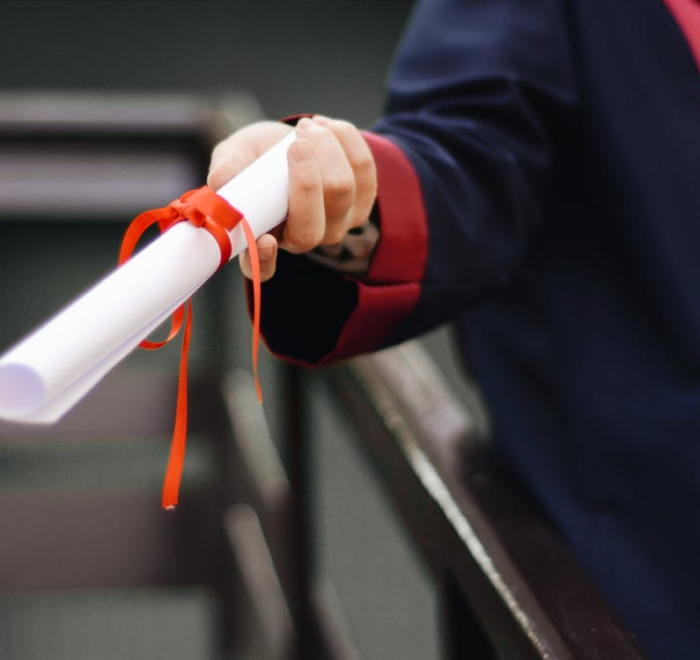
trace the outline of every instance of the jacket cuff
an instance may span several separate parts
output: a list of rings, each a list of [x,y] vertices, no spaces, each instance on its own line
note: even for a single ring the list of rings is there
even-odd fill
[[[361,278],[345,275],[300,256],[280,254],[277,274],[263,286],[262,333],[266,344],[271,352],[281,358],[309,366],[318,366],[378,349],[395,328],[414,308],[420,297],[428,250],[428,234],[425,210],[417,176],[410,162],[399,147],[386,138],[365,131],[364,136],[373,154],[377,169],[380,236],[367,275]]]
[[[372,259],[366,281],[379,283],[418,282],[423,278],[427,261],[428,247],[428,229],[425,207],[417,175],[412,165],[401,149],[385,137],[363,131],[363,136],[367,142],[374,158],[377,170],[380,237]]]

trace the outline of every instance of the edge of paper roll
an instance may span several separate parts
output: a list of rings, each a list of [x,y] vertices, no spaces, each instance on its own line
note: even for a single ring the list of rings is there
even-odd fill
[[[8,363],[0,366],[0,417],[7,418],[24,415],[33,411],[40,405],[45,395],[45,389],[43,381],[35,371],[25,365],[14,363]]]
[[[50,335],[53,321],[57,319],[68,319],[70,312],[89,293],[75,300],[65,309],[0,356],[0,419],[16,422],[45,424],[57,421],[91,390],[104,375],[121,360],[162,321],[161,315],[169,310],[167,305],[155,308],[149,321],[125,329],[125,337],[116,341],[78,369],[70,366],[73,371],[56,381],[47,367],[52,364],[53,357],[65,358],[65,350],[57,357]],[[218,191],[220,195],[245,215],[257,237],[269,231],[286,217],[288,176],[286,152],[296,135],[292,132]],[[205,233],[204,243],[211,241],[212,271],[192,288],[183,289],[169,304],[179,304],[193,293],[217,267],[218,248],[209,235]],[[232,257],[247,246],[240,226],[229,233],[232,243]],[[98,318],[89,324],[98,326],[94,328],[78,323],[79,331],[92,339],[100,337],[100,315],[91,315]],[[188,233],[189,226],[178,225],[174,234]],[[44,350],[34,351],[37,339],[41,337]],[[142,255],[125,264],[130,268]],[[61,327],[61,336],[67,336],[64,322]],[[95,290],[112,276],[97,284]],[[20,358],[27,358],[24,364]]]

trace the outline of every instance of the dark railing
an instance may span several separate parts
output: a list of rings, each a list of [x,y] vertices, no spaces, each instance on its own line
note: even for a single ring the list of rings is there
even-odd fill
[[[331,387],[346,416],[350,416],[377,475],[428,568],[441,595],[444,639],[442,655],[447,658],[600,659],[640,660],[645,657],[559,537],[527,497],[490,458],[488,447],[473,431],[471,419],[440,374],[426,350],[417,341],[373,355],[359,358],[344,366],[303,376],[290,366],[286,377],[293,380],[293,402],[287,426],[303,429],[312,423],[305,402],[305,378],[321,379],[323,386]],[[247,524],[260,543],[259,552],[249,554],[250,564],[242,563],[241,574],[262,576],[256,588],[248,582],[249,599],[265,599],[274,593],[277,606],[266,612],[262,602],[251,610],[262,613],[263,628],[277,630],[275,651],[264,657],[289,657],[291,647],[284,642],[297,643],[298,657],[359,657],[359,653],[340,632],[318,624],[318,601],[304,548],[309,482],[299,482],[300,492],[295,496],[261,418],[251,425],[253,391],[248,375],[229,375],[226,398],[233,423],[234,444],[240,447],[236,466],[247,476],[246,488],[248,509],[238,510],[236,522],[229,521],[230,538],[242,539],[241,528]],[[327,640],[336,639],[332,653]],[[303,450],[304,445],[294,444],[294,451]]]
[[[608,606],[556,534],[516,485],[490,459],[488,447],[475,436],[468,416],[421,345],[414,342],[358,360],[330,375],[341,401],[347,407],[392,496],[410,535],[421,551],[443,593],[446,620],[446,655],[451,658],[468,657],[467,650],[482,649],[475,657],[492,658],[643,658],[641,651],[616,620]]]

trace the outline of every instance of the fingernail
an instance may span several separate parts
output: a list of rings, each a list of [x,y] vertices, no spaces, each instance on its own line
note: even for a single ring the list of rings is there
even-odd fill
[[[310,142],[305,139],[297,138],[290,147],[290,153],[293,160],[298,163],[302,163],[311,159],[312,155],[312,147]]]

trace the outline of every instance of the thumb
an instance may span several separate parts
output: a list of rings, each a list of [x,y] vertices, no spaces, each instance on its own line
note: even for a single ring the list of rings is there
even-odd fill
[[[261,281],[267,281],[273,276],[276,270],[278,247],[277,239],[270,234],[263,234],[257,241],[258,253],[260,265]],[[239,261],[241,270],[246,278],[252,279],[252,269],[249,251],[245,250],[240,256]]]
[[[216,146],[212,154],[207,180],[207,185],[215,191],[219,189],[255,160],[257,156],[253,144],[240,139],[239,140],[235,134]]]

